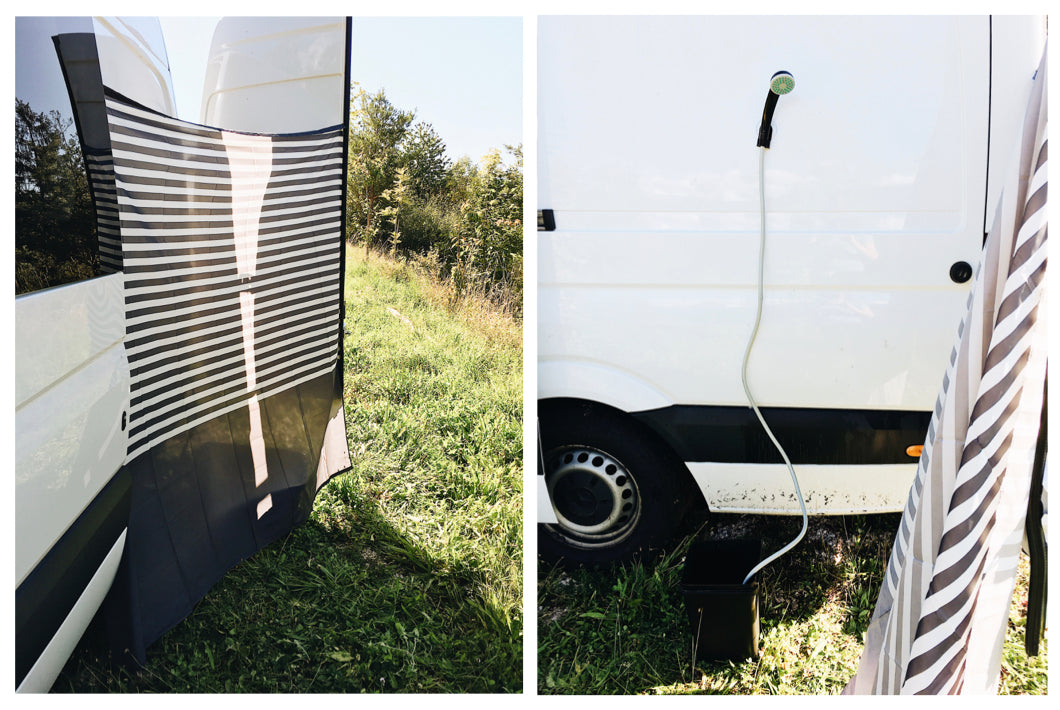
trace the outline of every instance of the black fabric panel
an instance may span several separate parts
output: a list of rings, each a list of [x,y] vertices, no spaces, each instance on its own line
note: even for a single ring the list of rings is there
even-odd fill
[[[144,639],[136,639],[131,648],[142,649],[170,626],[158,622],[159,618],[184,617],[191,609],[195,599],[187,579],[180,568],[175,543],[169,533],[170,524],[182,516],[167,516],[166,511],[171,497],[181,499],[180,481],[182,464],[190,460],[182,455],[188,435],[171,439],[147,454],[139,457],[127,465],[133,475],[132,506],[130,518],[130,533],[127,544],[129,563],[134,576],[130,581],[136,588],[136,596],[151,612],[138,615]],[[190,521],[181,521],[187,526]]]
[[[1039,645],[1045,631],[1048,571],[1047,548],[1043,526],[1043,503],[1042,499],[1044,471],[1047,453],[1047,434],[1048,384],[1046,379],[1043,394],[1043,402],[1035,451],[1025,526],[1028,555],[1030,559],[1030,576],[1028,586],[1028,594],[1025,641],[1025,649],[1028,656],[1036,656],[1039,652]]]
[[[145,648],[186,617],[228,570],[309,518],[316,492],[316,474],[329,415],[342,403],[333,398],[335,373],[330,373],[258,402],[268,475],[260,485],[256,481],[251,442],[251,419],[249,405],[204,423],[159,444],[126,466],[132,477],[132,499],[126,560],[122,562],[126,588],[113,591],[129,605],[122,612],[120,605],[110,604],[107,613],[128,613],[129,617],[110,624],[123,634],[111,641],[118,653],[128,648],[137,662],[144,663]],[[259,516],[259,502],[269,497],[272,506]]]
[[[310,451],[319,451],[323,448],[325,427],[342,406],[341,391],[342,370],[337,366],[333,380],[329,382],[324,378],[319,378],[305,384],[297,390],[301,405],[299,409],[303,417],[303,423]]]
[[[225,540],[225,545],[238,550],[256,550],[260,545],[252,527],[253,519],[246,507],[233,503],[252,498],[253,489],[247,487],[244,477],[231,475],[239,468],[239,458],[233,443],[233,428],[231,422],[245,413],[241,410],[199,425],[189,432],[191,440],[190,450],[193,466],[199,480],[203,507],[211,538]]]
[[[269,449],[278,470],[282,472],[283,478],[277,476],[275,481],[276,487],[271,494],[272,504],[270,511],[277,525],[294,526],[303,521],[311,508],[316,491],[315,475],[320,451],[319,446],[315,454],[310,452],[297,387],[279,393],[263,401],[262,418],[267,421],[271,445]],[[270,461],[270,472],[275,469]]]

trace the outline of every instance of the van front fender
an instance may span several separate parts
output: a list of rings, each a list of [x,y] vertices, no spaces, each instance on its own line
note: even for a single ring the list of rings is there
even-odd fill
[[[538,364],[538,399],[565,398],[576,398],[604,404],[627,413],[671,406],[675,403],[672,399],[641,379],[628,373],[599,363],[571,361],[551,361]]]

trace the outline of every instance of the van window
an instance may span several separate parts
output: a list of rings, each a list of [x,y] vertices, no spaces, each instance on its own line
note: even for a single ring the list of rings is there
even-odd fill
[[[96,213],[66,81],[53,36],[81,36],[85,43],[93,43],[91,18],[16,18],[15,199],[15,295],[88,279],[102,273]]]

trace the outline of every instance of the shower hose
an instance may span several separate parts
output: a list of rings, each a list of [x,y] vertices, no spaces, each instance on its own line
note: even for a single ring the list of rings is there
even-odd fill
[[[757,300],[755,322],[742,360],[741,379],[746,398],[766,433],[781,456],[789,471],[802,514],[802,527],[798,535],[785,546],[755,566],[744,578],[744,585],[758,572],[789,551],[799,543],[806,533],[808,522],[806,507],[795,470],[787,454],[766,422],[752,394],[747,381],[747,369],[750,356],[760,326],[763,308],[764,294],[764,267],[766,232],[766,216],[764,166],[766,147],[759,147],[760,236],[757,269]]]

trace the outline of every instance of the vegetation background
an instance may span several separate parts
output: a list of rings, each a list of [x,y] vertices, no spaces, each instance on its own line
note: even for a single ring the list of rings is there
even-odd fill
[[[348,175],[347,233],[355,243],[410,259],[450,284],[456,295],[473,290],[516,315],[522,312],[523,161],[521,144],[491,151],[476,164],[465,155],[454,162],[446,153],[445,143],[428,122],[416,121],[415,113],[393,106],[382,91],[370,95],[354,85],[352,89]]]

